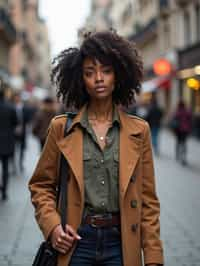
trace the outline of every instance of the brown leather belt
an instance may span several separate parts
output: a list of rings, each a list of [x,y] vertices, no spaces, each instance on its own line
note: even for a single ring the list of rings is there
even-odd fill
[[[89,224],[94,227],[109,227],[116,226],[120,225],[120,218],[119,214],[111,214],[107,215],[88,215],[84,218],[83,223],[84,224]]]

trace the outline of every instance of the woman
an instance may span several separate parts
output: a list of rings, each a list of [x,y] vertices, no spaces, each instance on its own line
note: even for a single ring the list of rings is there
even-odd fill
[[[137,51],[133,44],[111,31],[85,34],[81,48],[71,48],[62,52],[55,60],[52,75],[52,81],[58,86],[58,97],[61,97],[67,108],[74,107],[79,111],[68,131],[67,137],[63,137],[66,115],[56,117],[51,123],[47,140],[37,167],[29,184],[32,196],[32,201],[36,209],[36,218],[46,239],[50,239],[54,248],[60,252],[58,266],[100,265],[113,266],[142,266],[141,250],[143,250],[144,262],[147,266],[163,265],[162,245],[159,236],[159,202],[156,195],[152,154],[149,129],[147,123],[140,119],[123,113],[118,106],[127,106],[134,101],[134,93],[139,91],[142,74],[142,63]],[[64,232],[60,224],[60,217],[55,207],[58,162],[61,151],[70,165],[70,178],[68,184],[68,206],[66,231]]]

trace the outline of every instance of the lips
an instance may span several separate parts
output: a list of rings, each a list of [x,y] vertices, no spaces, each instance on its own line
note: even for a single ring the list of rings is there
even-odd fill
[[[106,87],[104,86],[99,86],[95,87],[95,90],[98,92],[102,92],[106,90]]]

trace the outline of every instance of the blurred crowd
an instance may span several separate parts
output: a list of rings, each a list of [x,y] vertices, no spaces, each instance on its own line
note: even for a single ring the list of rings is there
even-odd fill
[[[7,197],[9,178],[9,174],[19,174],[24,172],[24,157],[27,144],[27,136],[30,132],[37,138],[42,150],[50,121],[55,115],[63,113],[63,108],[53,97],[47,96],[43,100],[33,99],[23,99],[23,94],[20,92],[15,92],[7,97],[3,84],[1,82],[0,87],[0,158],[2,166],[0,184],[1,196],[2,200],[6,200],[8,196]]]
[[[153,149],[156,156],[160,155],[160,146],[159,142],[160,130],[164,127],[170,129],[175,139],[175,159],[183,165],[188,165],[187,158],[187,141],[189,136],[195,135],[200,139],[200,115],[193,116],[191,111],[186,105],[183,100],[179,100],[175,108],[171,114],[166,115],[164,109],[160,106],[158,102],[156,93],[154,93],[149,101],[143,102],[135,105],[127,110],[129,114],[135,115],[144,119],[148,122],[151,130],[152,142]]]

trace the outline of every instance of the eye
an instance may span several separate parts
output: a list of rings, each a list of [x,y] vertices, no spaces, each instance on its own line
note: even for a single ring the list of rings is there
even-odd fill
[[[88,72],[84,72],[84,75],[87,77],[91,77],[93,73],[94,72],[92,72],[86,71]]]
[[[113,70],[110,68],[104,68],[103,71],[104,73],[108,74],[112,73]]]

